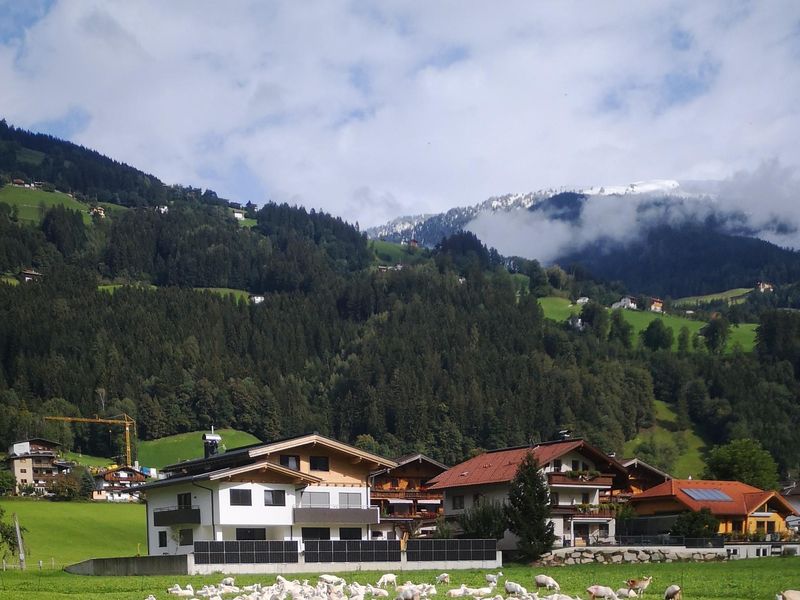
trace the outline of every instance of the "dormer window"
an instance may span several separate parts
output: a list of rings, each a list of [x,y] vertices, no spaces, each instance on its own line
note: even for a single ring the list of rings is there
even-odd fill
[[[310,471],[329,471],[329,457],[325,456],[310,456]]]
[[[300,470],[300,459],[298,455],[280,455],[280,465],[284,467],[292,469],[298,471]]]

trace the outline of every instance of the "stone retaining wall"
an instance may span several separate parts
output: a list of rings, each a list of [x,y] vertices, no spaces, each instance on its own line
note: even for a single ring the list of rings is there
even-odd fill
[[[692,549],[680,547],[662,546],[658,547],[606,547],[566,548],[556,549],[542,557],[539,562],[545,566],[554,566],[597,563],[605,564],[640,563],[690,561],[698,562],[723,560],[727,559],[727,551],[723,548],[710,548]]]

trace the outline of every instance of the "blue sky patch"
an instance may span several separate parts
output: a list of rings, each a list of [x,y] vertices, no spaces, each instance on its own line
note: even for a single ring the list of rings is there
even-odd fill
[[[26,30],[47,14],[55,0],[0,0],[0,43],[7,44],[12,40],[22,38]]]
[[[73,107],[61,117],[55,119],[42,121],[33,124],[31,128],[32,130],[48,134],[63,139],[72,140],[74,136],[86,129],[92,118],[85,109],[78,107]]]
[[[692,70],[673,71],[664,76],[660,89],[661,101],[664,107],[668,107],[689,102],[706,93],[712,86],[720,70],[720,64],[707,59],[698,64],[696,69]]]

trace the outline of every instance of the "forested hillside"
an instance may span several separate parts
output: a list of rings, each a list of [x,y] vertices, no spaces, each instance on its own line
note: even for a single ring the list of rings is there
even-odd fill
[[[44,275],[40,281],[16,285],[0,282],[0,447],[25,436],[45,435],[90,454],[109,455],[119,450],[119,436],[105,428],[44,423],[42,415],[131,414],[143,439],[215,427],[235,427],[264,440],[316,430],[390,456],[418,450],[451,464],[478,450],[548,439],[565,427],[612,452],[654,422],[653,399],[667,401],[683,422],[694,421],[712,444],[736,437],[754,437],[773,453],[783,470],[797,469],[800,456],[795,437],[800,425],[800,314],[765,310],[756,353],[722,352],[725,343],[679,340],[677,352],[649,349],[657,345],[633,343],[618,318],[598,310],[583,330],[544,319],[536,297],[554,293],[614,298],[618,292],[594,281],[583,271],[544,270],[534,261],[501,258],[471,234],[458,234],[441,242],[419,265],[383,272],[374,269],[366,238],[353,227],[327,214],[271,204],[256,212],[257,226],[242,229],[224,207],[185,197],[171,200],[166,214],[143,206],[87,225],[78,213],[58,206],[48,210],[39,224],[20,222],[9,207],[0,204],[0,273],[33,266]],[[264,294],[260,305],[195,290],[191,287],[233,287]],[[97,289],[100,282],[142,284],[117,287],[113,294]],[[519,277],[526,275],[530,288],[520,290]]]

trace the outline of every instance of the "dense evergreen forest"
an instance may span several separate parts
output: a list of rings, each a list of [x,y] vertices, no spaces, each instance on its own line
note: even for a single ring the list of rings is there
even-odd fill
[[[615,297],[620,291],[592,280],[585,270],[542,269],[535,261],[502,258],[467,232],[444,239],[419,266],[384,272],[376,270],[367,240],[357,229],[325,213],[271,204],[250,212],[258,224],[242,228],[212,191],[169,198],[166,214],[144,205],[86,225],[79,214],[58,206],[48,211],[38,226],[19,223],[11,207],[0,204],[0,275],[33,266],[44,274],[40,281],[16,285],[0,280],[0,447],[25,436],[44,435],[91,454],[119,453],[119,435],[101,427],[44,423],[42,415],[113,415],[125,412],[135,417],[143,440],[217,425],[241,428],[265,440],[315,430],[391,456],[418,450],[451,464],[478,450],[550,439],[565,427],[610,451],[620,451],[624,442],[654,422],[654,398],[670,403],[683,423],[695,422],[712,444],[752,436],[770,450],[784,472],[800,467],[800,314],[767,306],[749,308],[762,322],[755,353],[722,353],[719,346],[681,342],[678,353],[630,343],[620,319],[589,309],[583,330],[544,319],[536,297],[559,289],[600,299]],[[231,287],[265,295],[260,305],[197,290],[193,287]],[[132,283],[109,291],[98,286],[108,281]],[[529,287],[520,291],[517,273],[528,275]]]

